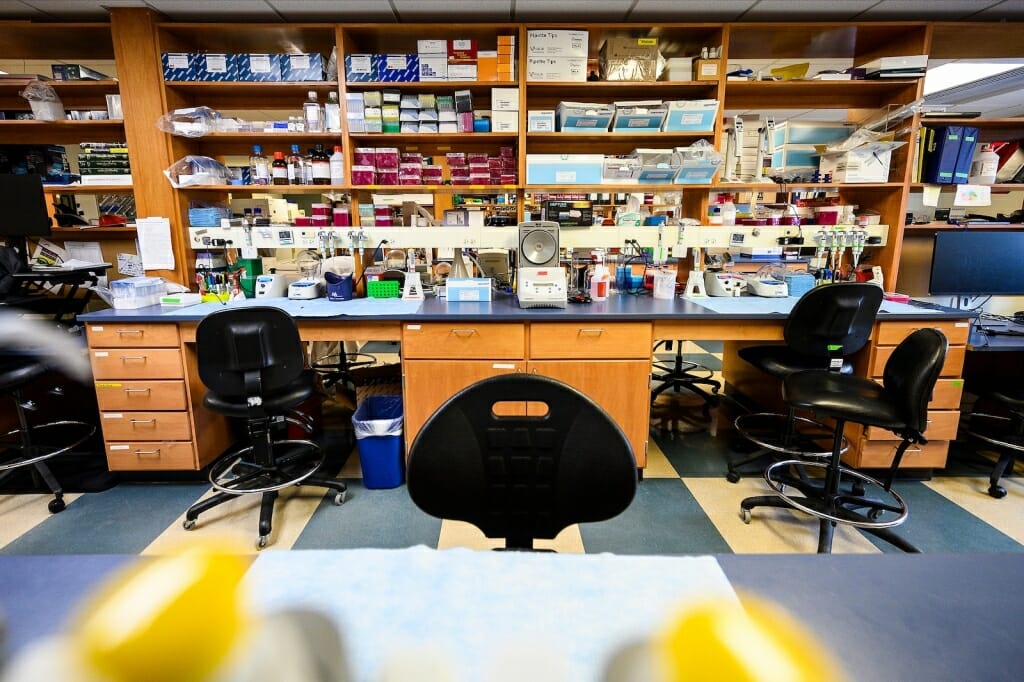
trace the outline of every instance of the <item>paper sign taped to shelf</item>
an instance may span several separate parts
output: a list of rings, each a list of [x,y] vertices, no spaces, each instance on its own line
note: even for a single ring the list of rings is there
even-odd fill
[[[144,276],[144,270],[141,259],[136,254],[117,253],[117,269],[120,274],[131,276]]]
[[[939,198],[941,193],[941,185],[925,185],[923,189],[922,204],[925,206],[938,207]]]
[[[171,239],[170,224],[168,218],[158,217],[137,219],[136,223],[141,261],[144,270],[166,269],[170,270],[174,269],[175,265]]]
[[[990,186],[986,185],[979,185],[959,184],[956,193],[954,200],[954,206],[991,206],[991,199]]]

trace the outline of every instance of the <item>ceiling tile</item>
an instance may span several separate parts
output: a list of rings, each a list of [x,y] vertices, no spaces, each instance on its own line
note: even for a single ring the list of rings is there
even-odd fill
[[[267,0],[268,4],[274,8],[287,22],[315,22],[319,21],[332,22],[395,22],[396,18],[387,0]]]
[[[761,0],[742,16],[742,21],[842,21],[847,20],[877,4],[879,0],[844,0],[840,2],[823,0],[819,1],[795,0]]]
[[[972,16],[972,20],[983,21],[1019,21],[1024,20],[1024,0],[1005,0],[987,9],[983,10]]]
[[[281,20],[279,15],[263,0],[245,0],[241,2],[234,0],[147,0],[147,4],[169,18],[180,21],[216,21],[221,20],[258,22],[262,21],[275,22]]]
[[[882,1],[856,16],[856,20],[938,20],[943,21],[967,19],[981,10],[996,4],[997,0],[882,0]]]
[[[743,13],[756,4],[755,0],[719,0],[713,3],[706,0],[638,0],[629,17],[629,21],[670,22],[708,22],[737,20]]]
[[[634,3],[630,0],[516,0],[514,7],[514,20],[518,21],[577,22],[582,23],[604,21],[623,21],[630,7]]]
[[[391,0],[398,15],[403,22],[423,21],[442,21],[449,22],[454,20],[452,0]],[[498,22],[511,21],[511,0],[473,0],[460,3],[457,8],[459,20],[466,19],[473,21],[488,20]]]
[[[48,18],[43,13],[25,3],[18,0],[14,0],[10,2],[0,3],[0,19],[8,20],[25,19],[43,19]]]
[[[35,8],[48,18],[58,20],[64,20],[81,21],[86,20],[107,21],[108,13],[99,0],[84,0],[80,2],[68,2],[64,0],[22,0],[27,4]],[[145,2],[137,2],[137,6],[145,6]]]

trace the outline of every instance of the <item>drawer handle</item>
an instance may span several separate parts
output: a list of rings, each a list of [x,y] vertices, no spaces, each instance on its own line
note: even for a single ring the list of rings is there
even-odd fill
[[[133,334],[140,335],[144,334],[144,330],[138,329],[120,329],[116,330],[117,335],[122,335]]]
[[[471,329],[451,329],[450,333],[455,335],[462,336],[470,336],[476,334],[478,330],[470,328]]]
[[[154,450],[142,450],[138,449],[133,452],[138,456],[147,455],[159,455],[161,451],[159,448]]]
[[[146,362],[147,359],[146,356],[120,356],[122,362],[132,361],[130,360]]]
[[[598,335],[603,334],[605,330],[602,328],[581,328],[578,333],[581,335]]]
[[[124,388],[124,392],[128,394],[135,393],[148,393],[152,392],[150,388]]]
[[[152,419],[131,419],[129,420],[131,424],[150,424],[155,423],[156,420],[151,418]]]

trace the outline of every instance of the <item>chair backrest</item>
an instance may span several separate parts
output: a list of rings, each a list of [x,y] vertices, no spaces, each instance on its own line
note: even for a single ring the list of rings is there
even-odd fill
[[[795,304],[787,320],[784,330],[784,338],[787,345],[799,354],[816,357],[846,357],[862,349],[868,340],[883,297],[883,291],[877,285],[866,283],[839,283],[813,288],[803,295]]]
[[[601,521],[614,517],[628,507],[635,493],[637,477],[636,462],[629,442],[617,424],[590,398],[560,381],[536,375],[514,374],[489,378],[473,384],[449,399],[431,416],[416,437],[409,452],[407,480],[410,496],[421,510],[436,517],[469,522],[481,529],[488,538],[506,538],[508,548],[531,548],[533,538],[554,538],[562,529],[575,523]],[[495,415],[494,404],[515,402],[525,408],[529,400],[528,412],[522,416]]]
[[[233,398],[271,394],[295,381],[303,371],[305,358],[296,323],[290,315],[279,309],[271,307],[248,307],[236,309],[227,308],[206,316],[197,327],[196,336],[199,375],[204,385],[214,394]]]
[[[937,329],[924,328],[912,332],[897,346],[886,363],[883,373],[883,384],[893,403],[900,412],[908,431],[901,435],[918,441],[927,426],[927,406],[944,363],[948,345],[946,337]]]

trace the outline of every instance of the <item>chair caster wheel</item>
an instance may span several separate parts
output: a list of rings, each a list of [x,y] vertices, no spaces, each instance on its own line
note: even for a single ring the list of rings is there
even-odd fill
[[[49,502],[48,507],[49,512],[53,514],[58,513],[62,511],[66,508],[66,503],[60,498],[55,498]]]
[[[876,521],[880,518],[882,514],[882,510],[878,509],[871,509],[867,515],[870,520]]]
[[[193,530],[196,526],[196,519],[187,519],[183,521],[182,526],[184,530]]]
[[[269,536],[265,535],[260,535],[257,540],[256,545],[257,549],[261,550],[267,546]]]
[[[751,510],[743,508],[741,508],[740,513],[741,518],[745,524],[750,524],[752,517]]]
[[[996,499],[1000,499],[1005,497],[1007,493],[1006,489],[1004,487],[997,485],[991,485],[988,490],[988,494],[992,497]]]
[[[337,506],[342,505],[347,499],[347,491],[340,491],[334,495],[333,499],[333,503]]]
[[[734,484],[740,482],[741,477],[737,472],[729,471],[726,476],[727,481]]]

